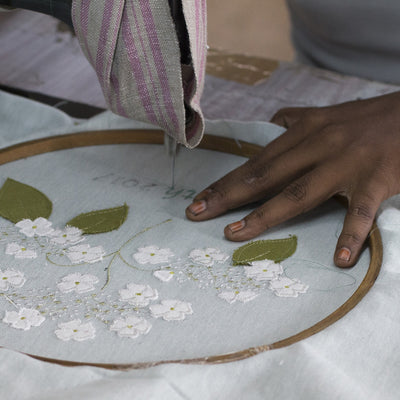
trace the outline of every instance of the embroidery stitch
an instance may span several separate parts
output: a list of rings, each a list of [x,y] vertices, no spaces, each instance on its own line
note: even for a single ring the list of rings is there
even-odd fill
[[[291,279],[287,277],[281,277],[277,279],[270,282],[270,287],[278,297],[298,297],[298,293],[306,293],[308,286],[302,283],[296,279]]]
[[[39,217],[47,218],[51,215],[52,209],[52,203],[42,192],[30,186],[14,180],[8,177],[6,181],[0,190],[0,215],[4,218],[14,223],[16,223],[24,219],[29,219],[33,220]]]
[[[12,327],[16,329],[24,330],[25,331],[31,329],[31,327],[37,327],[41,325],[45,321],[45,317],[44,317],[35,309],[22,308],[17,311],[6,311],[3,320],[4,323],[8,324]]]
[[[8,269],[4,271],[0,270],[0,290],[4,291],[8,291],[8,290],[12,285],[12,287],[19,288],[23,286],[26,281],[26,279],[23,273],[12,269]]]
[[[28,219],[24,219],[15,224],[16,227],[20,228],[20,232],[28,237],[41,236],[50,236],[55,230],[51,227],[52,223],[45,218],[39,217],[32,221],[32,220]]]
[[[62,278],[61,282],[58,283],[57,286],[60,291],[67,293],[74,291],[77,293],[85,293],[91,291],[95,289],[95,285],[100,280],[96,276],[88,274],[83,274],[77,273],[70,274]]]
[[[125,318],[121,319],[114,320],[112,325],[110,326],[110,330],[117,332],[118,336],[123,337],[127,337],[133,339],[137,338],[141,335],[145,335],[151,330],[152,326],[146,319],[138,317],[134,315],[130,315]]]
[[[120,298],[122,301],[126,301],[131,304],[137,307],[144,307],[148,305],[151,300],[156,300],[158,297],[158,293],[156,289],[152,289],[149,285],[140,285],[132,283],[128,283],[126,289],[119,290]]]
[[[213,262],[221,263],[227,260],[229,256],[218,249],[212,248],[207,248],[203,249],[196,249],[190,252],[189,257],[193,262],[200,263],[204,265],[211,266],[215,263]]]
[[[162,300],[160,304],[155,304],[150,306],[149,308],[153,317],[156,318],[162,318],[167,321],[175,321],[184,320],[187,315],[194,314],[190,303],[177,300]]]
[[[147,264],[149,263],[153,265],[168,262],[170,258],[174,256],[173,252],[169,248],[161,249],[156,246],[148,246],[144,247],[138,248],[138,252],[132,255],[134,259],[141,264]]]
[[[254,299],[258,296],[258,294],[252,291],[224,291],[226,292],[222,292],[217,296],[231,304],[235,303],[237,301],[244,303],[248,302]]]
[[[106,254],[102,246],[92,247],[86,243],[82,245],[78,245],[68,248],[66,255],[70,260],[74,264],[85,262],[83,263],[95,263],[101,261]]]
[[[233,265],[245,265],[255,261],[259,261],[267,259],[272,260],[278,263],[293,255],[297,247],[297,236],[292,236],[286,239],[262,240],[254,241],[246,244],[235,250],[232,257]]]
[[[127,217],[129,207],[125,203],[123,206],[107,209],[99,210],[81,214],[71,220],[67,224],[67,226],[72,226],[80,229],[84,234],[95,234],[109,232],[118,229],[123,224]]]
[[[174,277],[175,273],[174,271],[164,269],[166,270],[162,270],[154,271],[153,275],[160,280],[164,282],[169,282]]]
[[[72,340],[77,341],[83,341],[95,338],[95,329],[90,322],[85,324],[81,323],[81,319],[76,319],[65,323],[61,323],[57,325],[59,329],[55,331],[56,336],[61,340],[66,341]]]
[[[244,268],[246,276],[253,278],[258,281],[263,281],[267,280],[267,281],[276,279],[283,273],[283,269],[281,265],[269,260],[263,261],[255,261],[250,263],[250,266]]]
[[[56,230],[52,232],[49,236],[51,237],[50,241],[56,244],[62,245],[71,244],[76,244],[86,239],[82,236],[83,232],[78,228],[70,226],[68,226],[63,230]]]
[[[7,244],[6,251],[5,249],[5,254],[9,255],[13,255],[16,259],[33,259],[37,257],[37,253],[33,250],[28,248],[24,245],[19,244],[14,242]]]

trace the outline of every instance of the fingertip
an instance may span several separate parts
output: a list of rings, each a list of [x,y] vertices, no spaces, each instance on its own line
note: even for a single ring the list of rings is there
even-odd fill
[[[224,234],[227,239],[233,241],[239,241],[246,240],[241,238],[242,237],[241,233],[243,233],[243,229],[245,228],[246,224],[244,220],[240,220],[232,223],[226,226],[224,230]]]
[[[359,250],[358,252],[357,249],[353,249],[349,246],[341,245],[343,246],[338,247],[335,253],[334,259],[335,265],[341,268],[349,268],[354,266],[358,259]]]
[[[193,221],[197,221],[197,220],[201,219],[202,214],[207,208],[207,202],[204,200],[194,200],[186,209],[185,211],[187,218]]]
[[[265,230],[261,230],[256,226],[255,228],[251,223],[250,225],[249,221],[247,217],[241,220],[230,224],[225,227],[224,232],[225,237],[229,240],[239,242],[253,239],[262,233]]]

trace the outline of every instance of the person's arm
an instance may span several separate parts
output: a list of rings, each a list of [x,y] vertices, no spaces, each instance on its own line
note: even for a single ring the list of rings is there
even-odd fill
[[[212,218],[249,203],[262,200],[267,201],[241,220],[225,227],[225,236],[232,241],[250,240],[268,229],[313,208],[336,194],[347,198],[349,205],[342,232],[338,240],[334,258],[335,263],[342,268],[355,265],[373,223],[376,213],[382,201],[400,192],[400,92],[389,95],[322,108],[290,108],[281,110],[272,118],[272,122],[288,128],[284,134],[265,147],[260,153],[210,186],[195,197],[194,201],[186,210],[187,217],[195,222]]]

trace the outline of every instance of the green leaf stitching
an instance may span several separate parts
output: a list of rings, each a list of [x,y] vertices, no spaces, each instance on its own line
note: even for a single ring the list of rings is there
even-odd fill
[[[254,261],[259,261],[267,259],[276,262],[280,262],[293,255],[297,247],[297,236],[291,236],[288,238],[282,239],[253,241],[235,250],[232,259],[233,265],[247,265]]]
[[[29,219],[33,220],[39,217],[47,218],[51,215],[52,209],[52,202],[41,192],[31,186],[21,183],[10,178],[8,178],[0,190],[0,216],[9,220],[15,224],[23,219]]]
[[[127,216],[129,208],[125,203],[123,206],[107,209],[99,210],[81,214],[77,216],[68,222],[67,225],[76,227],[82,230],[83,233],[88,234],[95,234],[109,232],[118,229],[124,222]]]

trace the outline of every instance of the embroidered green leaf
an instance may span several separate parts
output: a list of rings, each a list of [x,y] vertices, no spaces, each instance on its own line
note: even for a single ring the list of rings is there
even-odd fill
[[[52,202],[41,192],[33,187],[19,182],[9,178],[6,181],[0,190],[0,216],[9,220],[15,224],[23,219],[29,219],[33,220],[39,217],[47,218],[51,215],[52,209]]]
[[[267,259],[277,262],[281,262],[291,256],[296,251],[297,245],[297,236],[291,236],[288,238],[282,239],[253,241],[235,250],[232,257],[233,265],[247,265],[254,261],[259,261]]]
[[[93,234],[109,232],[118,229],[124,222],[127,216],[129,207],[125,204],[122,206],[113,208],[94,211],[87,213],[81,214],[69,221],[67,225],[76,227],[82,230],[83,233],[88,234]]]

